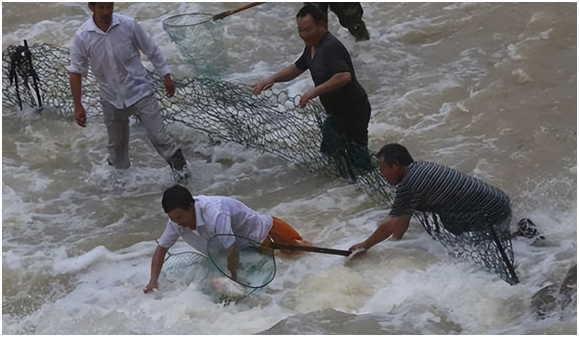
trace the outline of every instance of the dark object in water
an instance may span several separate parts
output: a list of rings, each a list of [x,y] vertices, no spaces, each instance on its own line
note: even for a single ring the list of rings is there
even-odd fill
[[[559,312],[559,314],[563,314],[566,309],[575,307],[575,312],[576,314],[577,293],[577,265],[574,265],[567,273],[561,285],[553,284],[547,286],[538,291],[532,298],[531,302],[539,318],[545,318],[545,316]],[[576,305],[571,306],[572,302]]]
[[[518,222],[516,234],[518,236],[522,236],[530,239],[534,238],[539,239],[545,239],[543,235],[540,234],[537,227],[531,220],[527,218],[523,218]]]
[[[39,86],[40,79],[32,64],[32,54],[28,47],[27,41],[24,39],[24,46],[17,46],[14,51],[10,55],[10,62],[9,75],[10,85],[14,84],[16,89],[16,94],[19,104],[20,110],[22,110],[22,101],[19,88],[19,75],[22,79],[24,88],[27,89],[31,97],[35,100],[36,106],[38,110],[42,110],[42,104]],[[36,94],[35,98],[32,93],[32,89],[30,88],[29,77],[31,77],[33,81],[34,91]]]

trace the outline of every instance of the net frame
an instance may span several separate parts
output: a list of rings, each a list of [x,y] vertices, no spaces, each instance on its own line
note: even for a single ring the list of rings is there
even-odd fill
[[[276,263],[273,249],[262,247],[261,243],[249,238],[242,236],[230,234],[217,234],[208,240],[207,249],[209,258],[221,273],[233,281],[246,287],[256,289],[263,288],[274,280],[276,273]],[[236,259],[236,275],[232,275],[232,273],[229,269],[230,257],[232,253]]]

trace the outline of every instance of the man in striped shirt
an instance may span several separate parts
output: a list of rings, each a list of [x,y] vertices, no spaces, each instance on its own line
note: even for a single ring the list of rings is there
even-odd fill
[[[396,186],[396,196],[392,205],[389,218],[378,227],[365,241],[352,246],[349,251],[367,250],[378,243],[390,238],[397,240],[402,238],[408,228],[411,217],[417,212],[434,213],[440,220],[441,224],[450,234],[446,237],[457,237],[463,234],[471,234],[475,237],[493,241],[511,274],[516,279],[512,265],[512,257],[507,257],[500,241],[509,240],[509,225],[511,218],[510,200],[504,192],[480,180],[448,167],[433,163],[421,161],[415,162],[405,147],[398,144],[387,144],[378,153],[380,172],[390,184]],[[436,236],[425,226],[431,235]]]

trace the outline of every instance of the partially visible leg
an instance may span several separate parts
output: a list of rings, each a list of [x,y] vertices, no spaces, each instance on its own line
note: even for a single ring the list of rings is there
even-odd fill
[[[129,120],[130,112],[125,109],[117,109],[111,104],[103,100],[101,102],[103,113],[104,122],[107,128],[108,136],[108,143],[107,147],[109,152],[109,163],[113,165],[116,169],[127,169],[130,167],[129,148]]]
[[[359,2],[332,2],[330,5],[330,10],[338,16],[340,24],[344,27],[348,29],[352,36],[354,36],[356,41],[362,41],[369,40],[370,36],[365,24],[362,18],[363,14],[363,10]]]
[[[189,177],[189,173],[186,161],[182,154],[181,148],[180,150],[174,141],[167,131],[165,123],[161,114],[161,110],[159,104],[153,95],[149,95],[138,102],[133,106],[135,115],[139,120],[145,129],[147,136],[158,153],[166,160],[175,172],[175,177],[178,183],[186,183]]]

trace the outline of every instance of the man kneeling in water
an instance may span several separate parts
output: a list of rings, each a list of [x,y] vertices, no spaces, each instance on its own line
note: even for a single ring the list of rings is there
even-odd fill
[[[224,196],[199,196],[193,197],[188,189],[177,184],[164,192],[162,203],[163,208],[169,217],[165,230],[160,238],[152,259],[150,281],[144,289],[145,294],[151,292],[158,287],[158,279],[168,250],[181,236],[190,246],[207,256],[207,242],[215,235],[224,234],[240,236],[262,243],[262,247],[267,248],[272,242],[293,245],[311,245],[309,241],[304,241],[299,233],[291,226],[281,219],[255,211],[236,199]],[[235,244],[228,247],[228,267],[233,279],[236,279]]]

